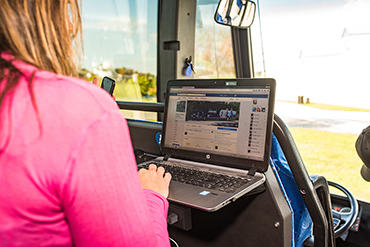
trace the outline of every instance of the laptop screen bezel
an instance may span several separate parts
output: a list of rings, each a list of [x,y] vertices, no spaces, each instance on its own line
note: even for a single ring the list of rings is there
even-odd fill
[[[268,168],[271,146],[274,108],[276,83],[274,79],[270,78],[240,79],[233,79],[200,79],[178,80],[173,80],[168,82],[167,86],[165,108],[163,126],[162,130],[161,149],[162,154],[175,158],[190,160],[233,168],[248,170],[253,169],[260,172],[265,172]],[[267,129],[265,139],[265,147],[263,161],[254,160],[252,159],[221,155],[209,152],[200,152],[181,149],[170,148],[165,146],[166,134],[165,132],[167,119],[169,99],[169,94],[170,88],[178,88],[184,87],[203,88],[207,89],[214,88],[223,88],[227,89],[238,88],[252,88],[254,87],[263,89],[270,88],[270,93],[268,106]]]

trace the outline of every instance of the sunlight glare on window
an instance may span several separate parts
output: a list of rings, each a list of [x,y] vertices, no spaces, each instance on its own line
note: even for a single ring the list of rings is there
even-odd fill
[[[80,77],[91,81],[95,76],[100,80],[105,76],[110,77],[116,81],[116,87],[114,92],[115,100],[145,102],[156,102],[157,84],[157,29],[158,1],[154,0],[120,0],[108,1],[88,0],[82,4],[83,33],[84,37],[84,59],[80,73]],[[124,116],[130,118],[147,118],[147,114],[142,114],[138,113],[132,114],[126,110]],[[157,118],[154,112],[150,118]]]
[[[306,166],[310,173],[324,175],[327,179],[341,184],[346,187],[359,198],[370,201],[370,190],[363,190],[367,185],[360,175],[361,162],[356,152],[354,144],[360,132],[370,124],[370,103],[369,99],[370,85],[370,78],[368,74],[370,63],[370,22],[366,21],[370,10],[370,2],[366,0],[340,0],[324,1],[318,0],[304,1],[264,0],[259,2],[259,10],[251,29],[255,77],[274,77],[277,82],[277,99],[275,111],[288,125],[293,134]]]

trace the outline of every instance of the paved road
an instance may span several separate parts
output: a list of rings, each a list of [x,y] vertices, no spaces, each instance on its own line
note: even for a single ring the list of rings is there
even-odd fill
[[[275,107],[275,112],[279,117],[283,119],[286,124],[290,127],[296,127],[309,128],[342,133],[347,133],[358,134],[365,128],[370,125],[370,112],[360,112],[342,111],[338,111],[324,110],[297,104],[277,101]]]

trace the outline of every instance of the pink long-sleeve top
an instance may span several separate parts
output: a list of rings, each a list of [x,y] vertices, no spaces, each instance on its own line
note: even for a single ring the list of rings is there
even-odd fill
[[[105,91],[82,80],[39,70],[35,67],[19,61],[12,62],[23,73],[15,91],[6,96],[0,111],[0,246],[112,246],[170,246],[166,219],[168,203],[164,197],[150,190],[142,190],[137,174],[136,165],[127,125],[116,104]],[[28,80],[34,74],[32,88],[35,101],[33,106]],[[11,57],[3,54],[7,59]]]

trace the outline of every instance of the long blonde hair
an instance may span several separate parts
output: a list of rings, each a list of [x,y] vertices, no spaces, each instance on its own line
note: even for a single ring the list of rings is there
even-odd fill
[[[72,75],[76,75],[75,57],[76,53],[73,47],[73,41],[79,41],[76,38],[81,28],[81,21],[78,0],[0,0],[0,51],[10,51],[14,57],[33,65],[43,70],[51,71],[59,74]]]
[[[0,0],[0,54],[4,52],[8,52],[13,56],[15,60],[20,60],[32,65],[42,70],[50,71],[59,74],[77,76],[77,65],[81,52],[82,35],[81,35],[81,19],[79,7],[79,0]],[[0,55],[0,97],[0,111],[5,96],[13,90],[18,83],[21,73],[10,61],[3,59]],[[29,82],[29,84],[33,104],[37,112],[35,100],[32,91],[32,76]]]

